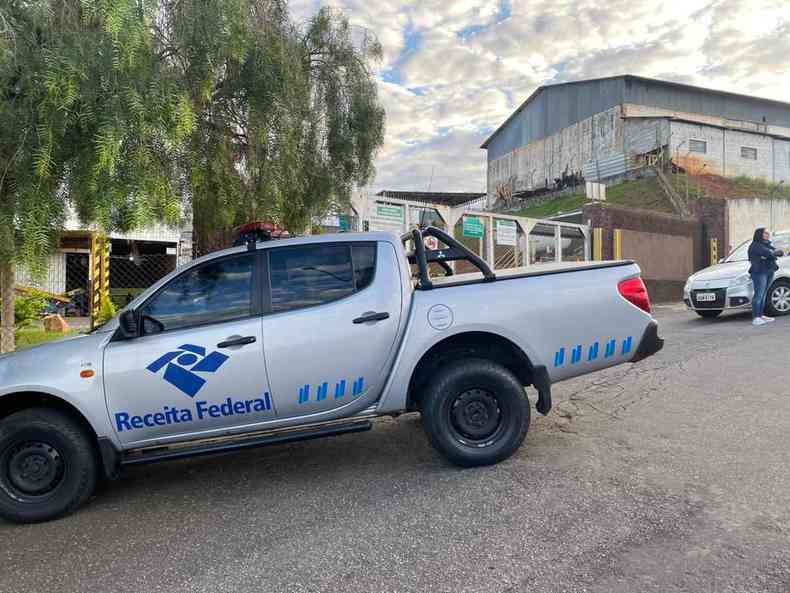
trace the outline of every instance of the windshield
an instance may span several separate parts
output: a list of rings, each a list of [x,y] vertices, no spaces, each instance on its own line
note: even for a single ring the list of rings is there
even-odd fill
[[[727,262],[744,261],[748,260],[748,248],[751,243],[751,240],[747,240],[736,248],[726,259]]]
[[[775,248],[783,251],[786,256],[790,250],[790,232],[785,233],[777,233],[772,236],[771,241]],[[725,262],[748,261],[748,250],[751,240],[747,240],[736,248],[727,258]]]

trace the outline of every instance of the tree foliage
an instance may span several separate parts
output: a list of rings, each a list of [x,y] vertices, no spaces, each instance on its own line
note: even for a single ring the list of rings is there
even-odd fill
[[[373,159],[383,140],[384,117],[369,64],[381,55],[380,45],[365,32],[353,29],[342,15],[325,8],[304,25],[291,22],[285,0],[3,0],[0,15],[0,260],[16,259],[40,270],[71,210],[86,224],[95,223],[105,231],[130,229],[155,221],[174,223],[191,207],[200,233],[258,218],[269,218],[291,230],[302,231],[311,219],[347,202],[352,187],[367,183],[373,173]]]

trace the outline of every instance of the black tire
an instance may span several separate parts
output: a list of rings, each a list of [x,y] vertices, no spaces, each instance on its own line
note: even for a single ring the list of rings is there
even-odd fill
[[[787,315],[790,311],[790,282],[781,279],[774,282],[767,292],[766,297],[765,309],[768,314],[775,317]]]
[[[719,316],[724,310],[697,310],[695,311],[700,317],[707,318],[715,318]]]
[[[452,463],[465,467],[488,465],[502,461],[512,455],[524,441],[530,422],[530,406],[523,387],[515,376],[506,368],[494,362],[483,359],[465,359],[446,365],[439,369],[423,390],[420,400],[420,409],[424,428],[432,445]]]
[[[32,408],[15,413],[0,421],[0,517],[13,522],[28,523],[50,520],[71,513],[84,503],[95,490],[98,472],[97,456],[91,439],[76,421],[63,412],[45,408]]]

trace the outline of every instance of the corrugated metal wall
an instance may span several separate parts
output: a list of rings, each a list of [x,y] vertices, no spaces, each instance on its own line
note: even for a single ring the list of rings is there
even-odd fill
[[[722,117],[729,119],[762,122],[764,116],[766,123],[790,127],[790,107],[750,97],[743,97],[723,94],[704,89],[696,89],[658,82],[654,82],[626,77],[624,87],[624,96],[626,102],[669,109],[677,111]]]
[[[582,172],[586,181],[596,182],[623,175],[628,171],[636,167],[628,155],[622,153],[605,158],[590,160],[583,165]]]
[[[549,136],[573,124],[623,103],[624,79],[619,78],[547,87],[540,93],[493,138],[488,146],[488,159],[493,160],[529,143]]]

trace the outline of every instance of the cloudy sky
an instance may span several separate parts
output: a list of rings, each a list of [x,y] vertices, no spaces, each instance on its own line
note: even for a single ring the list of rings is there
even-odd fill
[[[376,70],[381,99],[387,111],[386,141],[377,161],[377,177],[371,189],[485,191],[485,152],[478,147],[538,85],[630,73],[766,97],[790,102],[790,2],[786,0],[376,0],[291,0],[291,9],[297,21],[305,19],[323,5],[334,6],[347,14],[353,24],[373,32],[383,45],[384,58]]]

